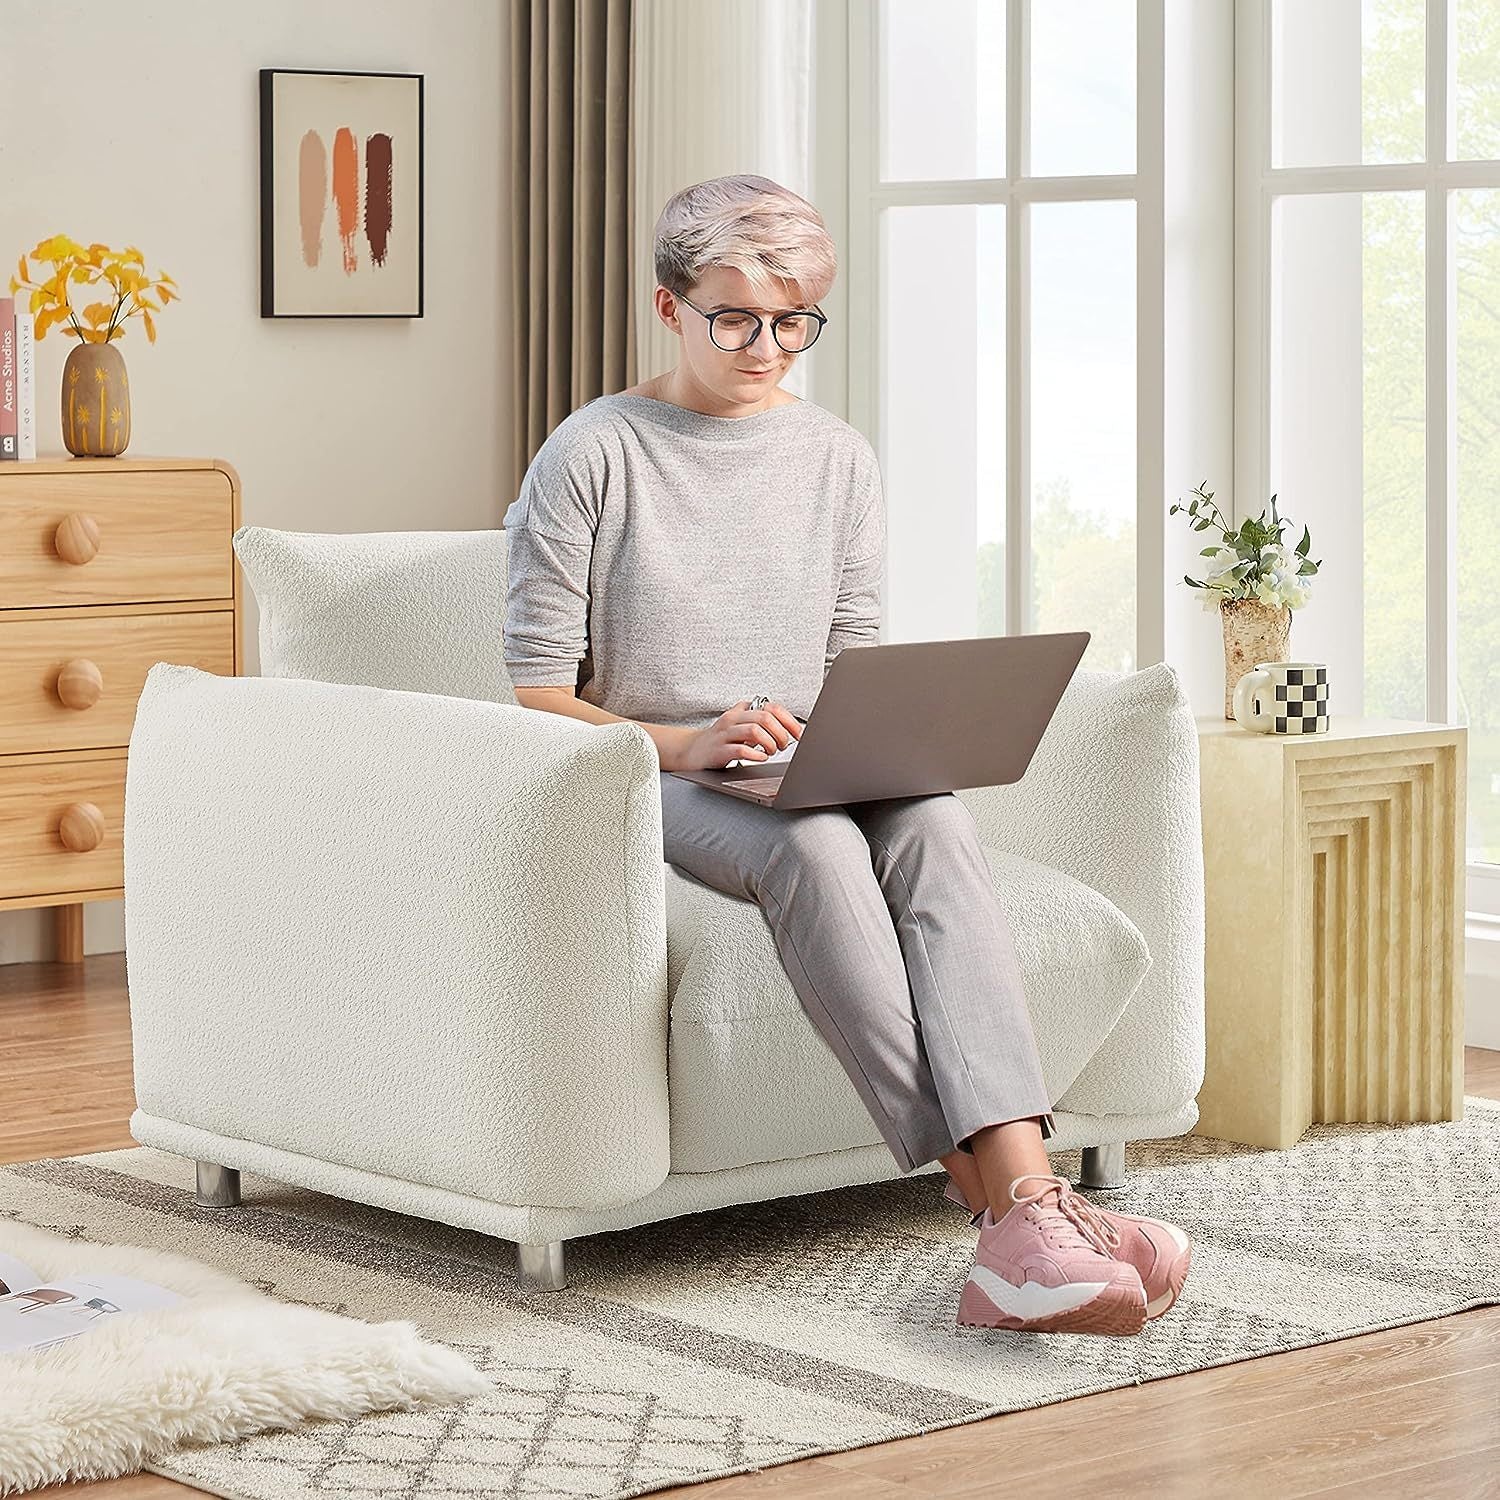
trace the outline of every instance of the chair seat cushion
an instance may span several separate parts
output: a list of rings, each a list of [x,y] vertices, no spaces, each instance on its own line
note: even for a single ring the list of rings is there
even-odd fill
[[[665,870],[670,1018],[669,1080],[672,1171],[708,1171],[879,1144],[883,1139],[838,1059],[804,1011],[781,962],[767,919],[758,904],[719,891],[669,863]],[[1060,1098],[1117,1022],[1153,962],[1139,929],[1106,897],[1055,868],[985,846],[994,888],[1008,914],[1050,1098]]]

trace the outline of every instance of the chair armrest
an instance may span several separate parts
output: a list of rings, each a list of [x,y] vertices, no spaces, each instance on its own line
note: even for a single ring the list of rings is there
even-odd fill
[[[1016,784],[962,790],[986,844],[1067,872],[1111,900],[1144,936],[1153,964],[1116,1027],[1058,1103],[1081,1112],[1155,1112],[1195,1097],[1203,1078],[1204,892],[1198,737],[1192,707],[1176,670],[1167,662],[1128,675],[1078,670],[1067,687],[1026,772]]]
[[[666,946],[658,757],[651,739],[635,724],[597,726],[508,704],[313,680],[223,677],[162,662],[148,672],[131,736],[124,805],[125,923],[137,1094],[142,1114],[497,1203],[585,1207],[619,1205],[652,1191],[668,1174]]]

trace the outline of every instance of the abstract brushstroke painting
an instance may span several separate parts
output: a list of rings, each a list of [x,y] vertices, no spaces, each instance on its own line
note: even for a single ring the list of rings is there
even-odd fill
[[[260,71],[261,155],[262,316],[421,316],[423,295],[423,75],[264,69]]]

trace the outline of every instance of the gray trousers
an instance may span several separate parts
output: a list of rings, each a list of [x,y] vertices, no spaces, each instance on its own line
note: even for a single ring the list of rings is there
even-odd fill
[[[1038,1117],[1044,1139],[1056,1134],[1007,915],[995,893],[972,811],[953,792],[780,812],[661,773],[664,859],[710,886],[760,905],[800,1004],[839,1059],[904,1173],[949,1153],[984,1125]]]

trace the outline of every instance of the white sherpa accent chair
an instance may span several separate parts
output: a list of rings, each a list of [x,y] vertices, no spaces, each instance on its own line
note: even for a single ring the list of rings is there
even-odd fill
[[[657,749],[636,724],[596,726],[515,705],[501,657],[507,544],[504,530],[322,535],[242,526],[234,544],[260,605],[261,678],[232,678],[161,662],[148,673],[131,735],[124,811],[125,921],[138,1105],[130,1124],[137,1141],[197,1160],[200,1203],[236,1204],[242,1171],[516,1241],[523,1286],[564,1287],[564,1240],[715,1207],[892,1178],[900,1171],[837,1058],[799,1006],[758,905],[713,889],[663,862]],[[1203,887],[1196,725],[1175,670],[1163,663],[1129,675],[1076,672],[1023,779],[1013,785],[959,792],[974,812],[1012,925],[1058,1132],[1050,1147],[1083,1146],[1083,1184],[1122,1184],[1125,1141],[1189,1132],[1203,1075]]]

